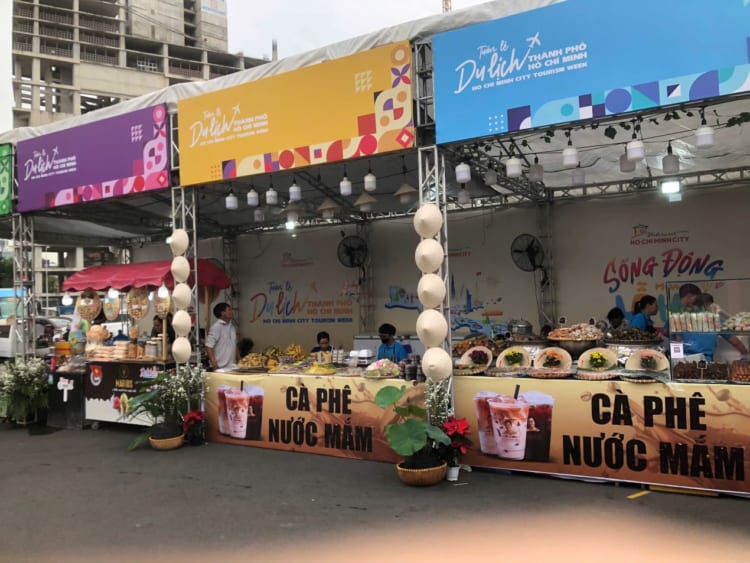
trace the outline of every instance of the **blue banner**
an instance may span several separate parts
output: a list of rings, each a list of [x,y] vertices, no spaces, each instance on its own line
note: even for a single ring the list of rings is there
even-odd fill
[[[557,4],[433,36],[435,107],[437,143],[446,143],[568,122],[595,118],[750,91],[750,0],[723,0],[708,3],[704,0],[569,0]]]

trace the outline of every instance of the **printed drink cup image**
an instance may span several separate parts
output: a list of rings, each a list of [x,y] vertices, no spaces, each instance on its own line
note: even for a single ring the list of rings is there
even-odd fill
[[[536,391],[529,391],[520,394],[519,398],[529,404],[529,410],[526,439],[526,445],[524,459],[532,461],[549,461],[549,455],[551,439],[551,426],[554,398],[547,394]]]
[[[217,388],[218,410],[218,429],[220,434],[229,435],[229,428],[227,416],[226,398],[225,396],[226,392],[232,389],[229,385],[222,385]]]
[[[520,460],[524,458],[525,451],[529,406],[524,400],[502,395],[495,399],[488,400],[494,433],[497,454],[501,459]]]
[[[486,454],[495,455],[497,454],[496,446],[489,405],[488,401],[492,399],[498,399],[499,395],[495,393],[487,391],[480,391],[474,397],[474,401],[476,412],[478,433],[481,452]]]
[[[250,394],[245,391],[233,389],[225,391],[229,434],[233,438],[244,439],[246,434],[249,402]]]
[[[264,388],[257,386],[250,386],[245,389],[249,396],[247,416],[247,423],[245,439],[250,440],[261,440],[262,418],[264,394]]]

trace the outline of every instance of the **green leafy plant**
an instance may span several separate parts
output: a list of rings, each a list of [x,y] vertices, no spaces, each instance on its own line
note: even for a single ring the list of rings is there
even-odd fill
[[[202,408],[204,396],[204,373],[201,367],[185,365],[173,370],[161,372],[153,380],[145,381],[138,385],[141,393],[128,401],[128,414],[130,418],[144,414],[148,415],[155,423],[132,442],[128,449],[133,450],[145,445],[150,437],[157,438],[171,438],[182,434],[186,415]]]
[[[443,430],[427,421],[427,411],[423,408],[404,399],[407,387],[386,386],[380,389],[376,395],[375,404],[384,409],[392,407],[394,412],[397,416],[397,420],[385,426],[386,439],[395,453],[404,457],[403,467],[410,468],[418,468],[439,465],[442,461],[437,450],[438,444],[449,445],[450,440]]]
[[[26,361],[20,360],[7,362],[0,366],[0,402],[4,403],[7,416],[16,421],[26,421],[36,410],[47,408],[48,392],[48,366],[44,360],[37,358],[32,358]]]

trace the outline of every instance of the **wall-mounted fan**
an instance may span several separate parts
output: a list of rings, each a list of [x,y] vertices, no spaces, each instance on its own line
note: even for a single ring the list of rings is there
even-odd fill
[[[342,265],[349,268],[358,268],[365,265],[368,255],[368,249],[366,241],[361,237],[354,235],[344,236],[338,245],[337,252],[337,257]]]
[[[522,270],[528,272],[532,272],[543,267],[544,255],[544,249],[541,243],[535,236],[528,234],[519,234],[513,241],[511,245],[511,256],[514,263]]]

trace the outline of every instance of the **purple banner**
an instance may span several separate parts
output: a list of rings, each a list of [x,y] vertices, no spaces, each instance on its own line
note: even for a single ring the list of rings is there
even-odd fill
[[[163,104],[17,143],[18,211],[24,212],[134,194],[150,190],[168,188],[170,184],[169,143],[166,106]]]

